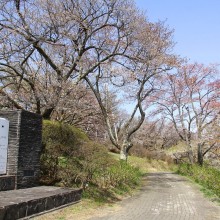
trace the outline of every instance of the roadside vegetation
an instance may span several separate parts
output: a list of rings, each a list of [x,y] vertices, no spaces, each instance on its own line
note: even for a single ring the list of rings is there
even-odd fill
[[[42,184],[70,187],[82,187],[84,190],[84,198],[92,198],[98,202],[105,202],[111,200],[117,200],[117,194],[121,194],[128,193],[141,184],[141,177],[148,172],[171,170],[176,171],[180,174],[188,176],[215,194],[220,198],[220,171],[205,164],[204,166],[192,165],[185,163],[181,163],[178,167],[174,165],[170,157],[158,152],[150,152],[144,149],[140,152],[136,151],[131,152],[133,156],[129,156],[127,163],[119,160],[118,154],[109,152],[107,147],[90,140],[86,134],[81,130],[73,126],[63,123],[45,120],[43,124],[43,152],[41,158]]]
[[[202,166],[194,164],[194,165],[183,163],[179,165],[177,173],[184,175],[188,177],[203,187],[202,190],[205,194],[206,195],[212,197],[218,201],[219,203],[220,201],[220,170],[212,167],[205,164]]]
[[[110,199],[116,199],[116,194],[123,194],[124,192],[128,192],[140,184],[142,174],[145,173],[140,168],[124,161],[120,161],[114,154],[110,154],[105,146],[89,140],[85,133],[78,129],[72,126],[57,122],[44,121],[43,126],[43,143],[44,149],[41,158],[41,169],[42,173],[41,182],[43,184],[70,187],[80,187],[84,189],[84,197],[88,198],[92,198],[96,201],[100,202],[104,202]]]

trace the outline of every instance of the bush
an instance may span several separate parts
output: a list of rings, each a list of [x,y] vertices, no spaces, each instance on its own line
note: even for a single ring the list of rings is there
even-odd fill
[[[133,167],[130,165],[124,162],[116,160],[111,156],[103,146],[96,143],[90,142],[80,147],[77,157],[72,157],[67,159],[61,169],[60,175],[62,179],[61,183],[67,186],[72,186],[75,184],[85,189],[88,185],[93,186],[104,189],[107,189],[126,186],[131,187],[138,184],[141,176],[141,173],[138,168]]]
[[[210,190],[219,197],[220,197],[220,171],[212,167],[205,165],[201,167],[201,166],[194,164],[195,165],[187,164],[180,164],[179,166],[178,173],[188,176],[196,182],[200,184],[206,188]]]
[[[53,184],[61,179],[58,176],[60,166],[60,162],[62,162],[62,158],[67,158],[75,155],[78,150],[80,145],[84,143],[89,141],[88,137],[80,130],[72,126],[65,124],[57,122],[51,121],[43,121],[42,143],[43,147],[41,158],[41,165],[42,179],[45,183],[49,184]]]
[[[60,176],[62,180],[61,183],[66,186],[71,186],[76,185],[79,187],[85,188],[89,183],[93,184],[97,182],[97,173],[101,173],[105,172],[105,170],[115,162],[111,157],[109,157],[107,149],[103,146],[97,143],[93,142],[88,142],[78,147],[80,148],[76,150],[75,154],[70,157],[66,158],[65,163],[62,163],[62,166],[60,168]],[[99,178],[98,176],[98,181],[100,181]]]
[[[43,126],[43,152],[41,158],[42,181],[44,184],[57,185],[71,187],[77,186],[85,189],[87,185],[102,189],[111,189],[115,187],[123,188],[124,187],[132,187],[139,182],[141,175],[140,170],[116,159],[108,153],[107,147],[91,141],[87,137],[82,131],[72,126],[56,122],[44,121]]]

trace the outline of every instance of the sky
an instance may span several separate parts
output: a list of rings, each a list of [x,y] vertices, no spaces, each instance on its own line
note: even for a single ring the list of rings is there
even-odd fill
[[[151,21],[166,20],[166,24],[172,29],[174,29],[174,40],[176,44],[173,51],[183,57],[190,59],[190,62],[197,62],[206,64],[213,63],[220,63],[220,0],[135,0],[138,7],[142,10],[146,11],[147,18]]]

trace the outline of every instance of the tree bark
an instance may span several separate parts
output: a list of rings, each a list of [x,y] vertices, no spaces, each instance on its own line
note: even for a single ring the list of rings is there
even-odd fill
[[[132,143],[129,141],[125,140],[124,142],[123,140],[123,143],[120,149],[120,160],[127,161],[129,149],[132,147]]]
[[[52,108],[45,109],[44,113],[42,115],[43,119],[48,120],[50,120],[52,113],[54,109],[54,107],[50,107]]]
[[[200,142],[198,145],[197,153],[198,159],[198,164],[201,166],[203,166],[203,146]]]
[[[189,135],[186,131],[185,138],[188,149],[188,155],[189,161],[192,165],[194,163],[193,150],[192,151],[191,139],[191,135]]]
[[[188,152],[189,161],[192,165],[194,162],[193,152],[191,148]]]
[[[128,153],[127,155],[126,147],[122,146],[120,152],[120,160],[127,161]]]

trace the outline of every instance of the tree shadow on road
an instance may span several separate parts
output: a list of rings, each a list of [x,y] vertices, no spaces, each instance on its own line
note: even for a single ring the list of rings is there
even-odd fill
[[[175,174],[176,173],[168,172],[157,172],[153,173],[148,173],[144,175],[143,179],[143,183],[141,189],[140,187],[140,192],[147,191],[145,190],[159,189],[163,190],[166,188],[172,188],[171,183],[180,182],[184,182],[188,181],[184,178]]]
[[[158,172],[156,173],[149,173],[146,175],[147,179],[151,181],[163,182],[167,181],[165,182],[184,182],[188,181],[186,179],[182,177],[177,175],[176,173],[168,172]]]

